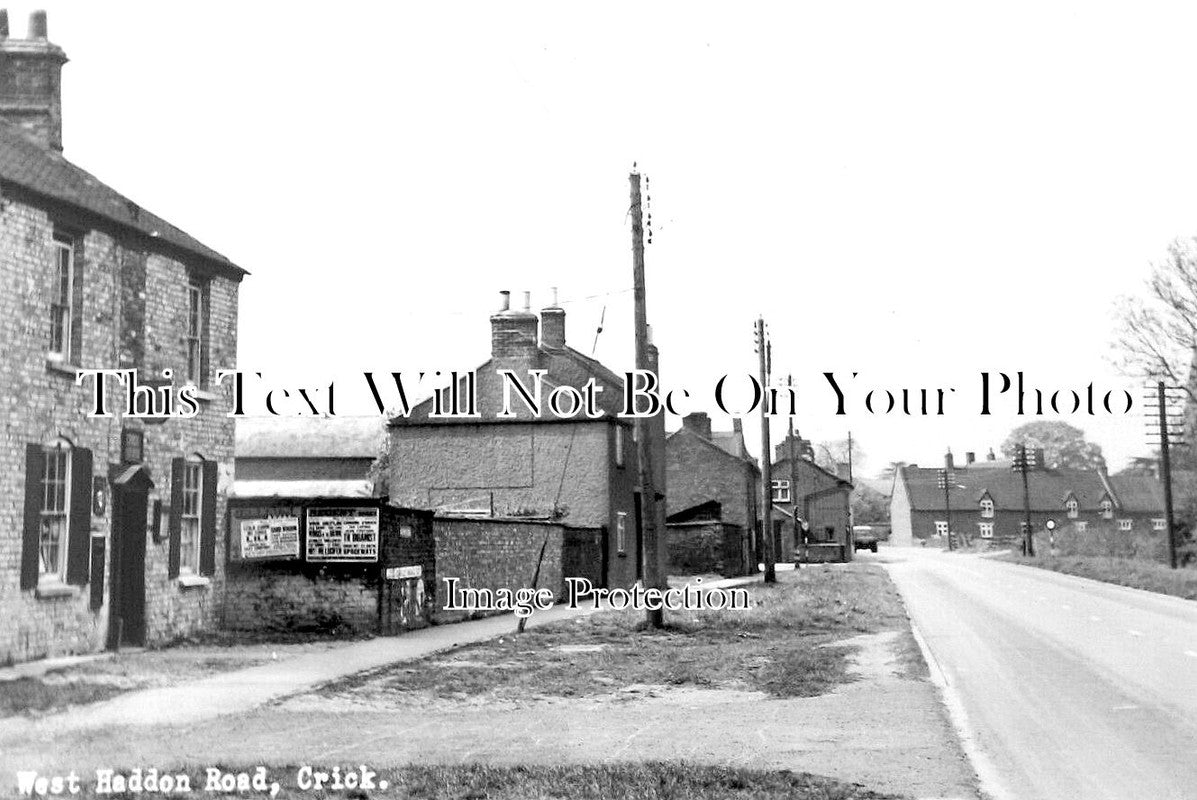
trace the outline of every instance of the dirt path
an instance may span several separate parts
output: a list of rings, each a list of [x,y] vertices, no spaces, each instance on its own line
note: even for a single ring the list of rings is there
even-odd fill
[[[603,698],[539,700],[498,706],[456,701],[404,703],[372,696],[324,698],[313,692],[241,715],[224,717],[179,729],[146,728],[74,733],[50,740],[18,743],[0,756],[3,769],[61,768],[66,763],[81,771],[105,764],[164,766],[176,764],[367,764],[378,769],[410,763],[555,763],[661,759],[807,771],[919,798],[976,798],[972,770],[956,744],[934,687],[924,678],[903,677],[899,643],[906,633],[892,632],[853,637],[845,642],[858,648],[852,669],[858,679],[817,698],[776,699],[754,692],[633,685]]]

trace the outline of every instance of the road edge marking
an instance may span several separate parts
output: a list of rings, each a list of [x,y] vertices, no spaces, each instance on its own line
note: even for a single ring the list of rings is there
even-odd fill
[[[948,713],[949,719],[965,754],[973,768],[978,780],[982,794],[992,800],[1017,800],[1003,784],[996,768],[990,759],[980,748],[974,735],[961,699],[955,688],[950,682],[916,623],[911,618],[910,623],[911,632],[927,664],[932,683],[937,687],[942,702]]]

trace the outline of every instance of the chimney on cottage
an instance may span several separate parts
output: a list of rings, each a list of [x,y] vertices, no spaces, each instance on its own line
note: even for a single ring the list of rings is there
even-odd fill
[[[954,467],[954,458],[952,453],[949,448],[945,454],[944,461],[945,468],[948,470],[952,470]]]
[[[552,287],[552,301],[551,305],[541,310],[541,343],[546,347],[558,349],[564,348],[566,343],[565,332],[565,311],[558,305],[558,287]]]
[[[966,451],[966,466],[972,466],[976,461],[976,455],[975,451]]]
[[[732,421],[733,425],[733,432],[741,436],[743,435],[743,430],[742,419],[738,417],[733,417]]]
[[[687,415],[683,418],[683,428],[699,435],[707,439],[711,439],[711,422],[707,413],[703,412],[694,412]]]
[[[1034,463],[1039,468],[1044,469],[1048,466],[1045,459],[1045,448],[1033,448],[1034,458]]]
[[[996,461],[996,455],[992,447],[987,452],[986,460],[991,462]]]
[[[62,48],[48,41],[48,24],[45,10],[31,13],[27,39],[10,39],[7,10],[0,12],[0,116],[22,129],[26,135],[43,146],[58,151],[62,150],[61,68],[68,60]]]
[[[501,298],[501,308],[490,318],[492,334],[492,357],[496,359],[508,359],[529,358],[536,353],[538,346],[538,332],[539,324],[537,315],[530,310],[530,293],[525,291],[523,311],[511,309],[510,292],[505,290],[500,292]]]

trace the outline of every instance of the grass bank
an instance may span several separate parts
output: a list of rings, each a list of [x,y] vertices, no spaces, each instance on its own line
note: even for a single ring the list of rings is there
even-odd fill
[[[847,566],[813,566],[779,574],[777,585],[748,585],[750,609],[668,612],[665,630],[645,630],[642,611],[606,612],[529,630],[522,634],[475,644],[413,662],[357,675],[319,689],[319,695],[430,695],[450,699],[478,697],[517,701],[548,697],[583,697],[619,692],[641,685],[747,690],[783,697],[816,696],[851,678],[847,670],[850,649],[835,643],[853,635],[891,630],[904,632],[900,663],[905,674],[920,674],[923,666],[910,634],[899,596],[881,567],[858,564]]]
[[[1197,569],[1189,568],[1172,569],[1166,565],[1142,560],[1101,556],[1038,556],[1029,558],[1012,552],[1002,557],[1013,562],[1130,587],[1171,595],[1197,601]]]

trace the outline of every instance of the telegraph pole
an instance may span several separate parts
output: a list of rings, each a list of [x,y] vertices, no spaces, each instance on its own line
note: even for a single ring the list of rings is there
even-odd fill
[[[643,536],[643,552],[637,555],[643,559],[644,584],[648,588],[666,589],[665,576],[662,571],[660,553],[661,543],[657,523],[657,500],[652,460],[651,427],[647,418],[638,416],[634,419],[641,502],[641,521]],[[646,314],[646,298],[644,268],[644,237],[640,174],[634,171],[629,176],[631,193],[632,241],[633,258],[635,350],[635,366],[637,370],[650,370],[649,338]],[[660,628],[664,625],[663,608],[646,610],[646,620],[649,627]]]
[[[950,499],[950,491],[951,485],[954,480],[954,474],[945,467],[939,470],[938,475],[938,482],[944,493],[946,522],[947,526],[947,543],[949,552],[954,550],[952,534],[952,523]]]
[[[764,320],[761,316],[756,323],[757,350],[759,357],[759,379],[762,390],[761,409],[762,486],[762,533],[764,572],[764,583],[776,583],[774,540],[772,530],[772,477],[768,398],[769,376],[769,345],[766,339]]]
[[[799,551],[802,543],[803,532],[800,527],[798,510],[797,475],[794,444],[795,433],[793,413],[789,416],[788,431],[788,456],[790,471],[790,485],[794,534],[794,545],[795,551]],[[787,378],[787,386],[792,388],[793,382],[791,374]],[[795,568],[799,568],[801,558],[795,555]]]
[[[1158,409],[1160,433],[1160,446],[1161,476],[1164,490],[1167,548],[1170,567],[1175,570],[1178,565],[1175,531],[1171,473],[1170,444],[1171,435],[1168,414],[1165,383],[1161,380],[1157,384]]]
[[[1012,469],[1021,472],[1024,492],[1024,536],[1023,549],[1024,555],[1031,557],[1035,555],[1034,550],[1031,520],[1031,510],[1030,506],[1028,473],[1030,465],[1025,444],[1019,444],[1016,449]]]

